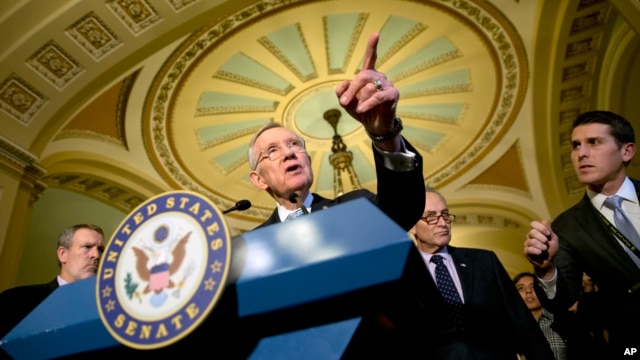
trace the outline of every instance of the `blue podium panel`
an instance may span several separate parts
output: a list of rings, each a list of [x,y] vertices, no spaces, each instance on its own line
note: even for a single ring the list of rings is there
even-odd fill
[[[120,345],[107,331],[98,315],[97,308],[95,304],[96,279],[93,277],[72,283],[58,288],[2,339],[1,344],[3,349],[10,355],[16,359],[47,359],[87,351]]]
[[[250,355],[249,360],[275,360],[280,359],[284,360],[293,359],[317,360],[337,359],[341,358],[349,342],[360,322],[361,318],[356,318],[325,325],[301,330],[289,333],[274,336],[262,339],[256,348],[254,352]]]
[[[413,244],[406,232],[366,199],[358,199],[333,207],[312,213],[295,220],[258,229],[242,235],[246,243],[246,254],[245,265],[236,283],[238,295],[238,312],[241,317],[278,310],[396,280],[401,277],[408,253]]]
[[[111,357],[140,356],[141,352],[150,351],[149,356],[178,356],[198,348],[214,348],[229,354],[245,354],[253,359],[272,358],[336,358],[349,347],[357,328],[362,324],[364,307],[376,302],[366,300],[398,295],[389,293],[389,284],[401,284],[405,288],[406,267],[414,246],[408,234],[366,199],[358,199],[287,222],[258,229],[232,238],[232,265],[234,276],[228,277],[222,299],[193,333],[171,345],[153,350],[132,349],[122,345],[104,327],[96,303],[96,277],[59,287],[0,342],[2,349],[16,359],[39,359],[71,356],[91,352]],[[240,346],[236,340],[243,336],[252,340]]]

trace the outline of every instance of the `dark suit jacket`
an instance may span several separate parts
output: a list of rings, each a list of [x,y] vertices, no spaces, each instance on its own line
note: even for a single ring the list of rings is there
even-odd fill
[[[224,334],[235,343],[241,338],[243,343],[235,347],[242,350],[238,358],[250,354],[262,336],[299,329],[301,322],[307,324],[323,322],[346,313],[354,317],[366,312],[365,319],[356,336],[359,340],[350,343],[356,343],[345,357],[362,358],[363,353],[372,341],[370,329],[376,331],[377,323],[369,314],[370,309],[378,309],[377,305],[372,305],[375,299],[368,299],[360,301],[351,301],[347,305],[339,299],[326,299],[310,313],[303,307],[299,309],[287,309],[288,314],[263,314],[259,316],[229,320],[234,326],[237,336],[227,336],[231,332],[225,327]],[[405,230],[412,228],[422,215],[425,203],[425,188],[422,170],[422,156],[405,140],[406,148],[415,154],[413,171],[391,171],[383,165],[381,156],[373,149],[377,178],[377,195],[366,189],[354,190],[332,200],[313,193],[311,213],[355,199],[364,198],[369,200]],[[226,288],[220,304],[216,305],[217,310],[229,303],[228,310],[213,313],[234,313],[235,285],[230,283]],[[259,228],[281,222],[276,208],[270,216]],[[358,307],[357,315],[352,312],[354,304]],[[236,241],[236,247],[242,246],[240,241]],[[359,298],[364,295],[352,295]],[[388,340],[385,333],[383,339]],[[206,338],[212,338],[209,333]]]
[[[582,274],[587,273],[598,287],[602,298],[601,317],[606,320],[606,326],[609,332],[609,338],[615,354],[627,347],[640,348],[640,289],[630,294],[629,289],[640,282],[640,270],[631,259],[602,221],[586,193],[581,201],[558,216],[552,223],[552,228],[559,238],[559,251],[555,260],[558,270],[558,284],[556,297],[550,302],[544,293],[538,289],[537,293],[547,308],[552,311],[566,309],[580,298]],[[632,180],[637,193],[640,189],[640,182]]]
[[[34,285],[22,286],[8,289],[0,293],[0,311],[2,315],[0,317],[0,338],[2,338],[46,298],[59,286],[57,278],[48,283]]]
[[[434,281],[417,250],[408,263],[405,285],[410,287],[397,292],[399,295],[390,301],[384,309],[384,313],[393,323],[385,329],[380,327],[369,337],[375,339],[364,342],[369,346],[349,358],[450,359],[515,360],[517,354],[524,354],[527,360],[542,359],[554,360],[553,354],[539,326],[521,298],[506,271],[494,253],[488,250],[448,247],[449,251],[455,264],[462,288],[464,299],[464,325],[458,329],[450,319],[448,310]]]
[[[440,358],[514,359],[517,354],[524,354],[527,360],[538,359],[553,359],[553,355],[549,346],[537,323],[517,292],[508,274],[493,251],[448,246],[448,250],[454,262],[461,283],[464,300],[464,322],[463,329],[449,333],[433,333],[434,346]],[[430,287],[435,287],[435,283],[429,275]],[[433,324],[427,328],[437,329],[439,324]]]
[[[352,191],[334,199],[327,199],[313,193],[312,212],[358,198],[366,198],[375,204],[388,216],[406,230],[414,226],[421,216],[424,210],[424,198],[425,188],[422,173],[422,159],[418,152],[405,140],[406,148],[416,154],[415,161],[415,169],[411,171],[393,171],[388,169],[383,165],[379,154],[374,150],[377,178],[377,195],[365,189]],[[281,222],[276,208],[271,215],[260,227]]]

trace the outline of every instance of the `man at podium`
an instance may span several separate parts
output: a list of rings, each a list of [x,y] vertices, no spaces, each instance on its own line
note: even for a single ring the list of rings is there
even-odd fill
[[[249,176],[252,183],[259,189],[267,191],[276,201],[277,207],[272,214],[260,227],[282,222],[304,214],[342,203],[357,198],[364,197],[376,204],[388,216],[406,230],[410,229],[420,217],[424,206],[424,182],[422,176],[422,157],[400,134],[403,128],[401,119],[395,113],[400,93],[383,74],[375,70],[376,52],[379,34],[375,33],[369,39],[363,63],[363,68],[353,80],[346,80],[337,87],[336,92],[341,106],[355,119],[361,123],[372,141],[378,182],[377,195],[365,189],[352,191],[335,199],[327,199],[310,192],[313,181],[311,163],[302,138],[278,123],[268,123],[256,133],[249,144],[248,153],[251,172]]]

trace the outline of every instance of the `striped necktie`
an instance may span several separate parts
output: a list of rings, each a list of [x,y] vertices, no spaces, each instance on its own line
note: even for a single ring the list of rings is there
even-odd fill
[[[605,206],[613,210],[615,227],[636,247],[640,249],[640,237],[634,226],[621,207],[622,201],[625,200],[621,197],[616,195],[607,198],[604,203]],[[640,267],[640,259],[625,246],[625,251],[631,254],[631,257],[638,267]]]

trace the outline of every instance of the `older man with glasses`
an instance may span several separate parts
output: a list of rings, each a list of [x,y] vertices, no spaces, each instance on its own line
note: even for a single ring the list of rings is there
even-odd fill
[[[355,119],[361,123],[372,142],[378,182],[377,195],[365,189],[355,190],[331,200],[310,192],[314,179],[310,159],[303,140],[299,135],[275,122],[267,124],[256,133],[249,144],[248,154],[251,171],[249,177],[254,187],[267,191],[276,202],[276,208],[272,214],[261,226],[282,222],[302,214],[312,212],[357,198],[367,198],[379,207],[382,211],[406,230],[411,228],[422,212],[424,201],[419,195],[424,191],[421,156],[400,134],[403,128],[401,119],[395,113],[400,93],[383,74],[375,70],[376,52],[379,34],[375,33],[369,39],[362,69],[352,81],[346,80],[337,87],[336,92],[341,106]]]
[[[409,342],[421,343],[421,348],[428,349],[424,356],[445,359],[516,359],[517,355],[524,355],[526,359],[553,359],[553,354],[541,330],[512,284],[511,279],[495,254],[487,250],[457,247],[450,246],[452,224],[457,217],[449,211],[445,198],[433,188],[426,188],[424,213],[410,231],[430,276],[425,276],[422,287],[421,301],[427,314],[416,321],[416,331],[409,335]]]

